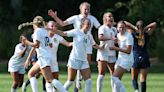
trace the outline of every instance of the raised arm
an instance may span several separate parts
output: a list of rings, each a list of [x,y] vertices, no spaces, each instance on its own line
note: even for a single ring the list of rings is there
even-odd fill
[[[128,29],[133,32],[133,31],[137,31],[137,28],[132,24],[130,22],[124,21],[126,25],[127,29]]]
[[[63,27],[64,26],[68,25],[69,24],[65,21],[62,21],[61,19],[57,17],[57,12],[55,10],[55,12],[51,9],[49,10],[48,11],[48,15],[52,17],[59,25]]]
[[[155,23],[157,22],[152,22],[154,23],[151,23],[144,28],[144,31],[148,33],[150,36],[151,34],[155,29],[157,24]]]

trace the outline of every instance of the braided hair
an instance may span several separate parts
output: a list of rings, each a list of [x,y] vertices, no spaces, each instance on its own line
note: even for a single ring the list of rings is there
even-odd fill
[[[44,27],[45,25],[44,19],[40,16],[36,16],[33,20],[33,22],[29,22],[23,23],[18,26],[18,30],[20,30],[25,27],[35,25],[38,27]]]

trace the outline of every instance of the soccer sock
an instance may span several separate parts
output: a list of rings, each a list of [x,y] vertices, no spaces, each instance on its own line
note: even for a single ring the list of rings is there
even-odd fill
[[[146,92],[146,81],[142,82],[141,83],[141,92]]]
[[[91,78],[90,78],[86,80],[85,83],[85,92],[92,92],[92,82]]]
[[[112,92],[113,92],[114,87],[114,83],[112,79],[112,75],[110,80]]]
[[[104,78],[104,75],[98,75],[97,82],[97,92],[101,92],[102,86],[102,82]]]
[[[28,79],[25,83],[25,87],[27,87],[30,83],[30,81]]]
[[[12,88],[11,87],[11,92],[16,92],[16,89]]]
[[[77,70],[76,80],[76,84],[75,82],[77,88],[79,89],[80,87],[80,82],[82,81],[80,81],[82,77],[80,71],[81,70]]]
[[[56,89],[60,92],[67,92],[65,88],[63,86],[58,80],[54,79],[53,78],[52,83]]]
[[[49,92],[53,92],[53,85],[52,87],[51,83],[46,82],[46,91]]]
[[[121,83],[120,92],[126,92],[125,87],[121,81]]]
[[[75,82],[73,81],[71,81],[67,80],[64,85],[64,87],[68,92],[69,87]]]
[[[22,92],[26,92],[26,88],[30,83],[30,81],[28,80],[24,82],[22,86]]]
[[[35,77],[31,77],[30,80],[31,87],[33,92],[38,92],[38,87],[37,89],[38,85],[37,80]]]
[[[114,91],[115,92],[126,92],[125,88],[123,84],[119,78],[118,77],[114,77],[113,75],[112,79],[114,83],[115,86],[117,86],[113,88],[115,88]]]
[[[43,90],[46,91],[46,82],[44,77],[43,76],[42,82]]]
[[[132,82],[133,86],[135,90],[138,90],[138,84],[137,79],[133,79]]]

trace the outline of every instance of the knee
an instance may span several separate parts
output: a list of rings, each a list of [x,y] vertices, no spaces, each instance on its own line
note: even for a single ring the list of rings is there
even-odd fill
[[[18,82],[14,81],[12,86],[15,90],[18,86]]]
[[[45,79],[47,83],[52,83],[52,79]]]
[[[30,78],[35,76],[36,75],[32,72],[30,71],[29,70],[28,75],[29,80]]]
[[[22,87],[23,83],[19,83],[18,87],[20,87],[18,88]]]
[[[19,88],[22,87],[23,83],[23,81],[20,81],[18,85]]]

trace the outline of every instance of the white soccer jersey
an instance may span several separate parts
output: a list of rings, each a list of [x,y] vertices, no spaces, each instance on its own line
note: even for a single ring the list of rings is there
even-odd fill
[[[57,61],[57,54],[59,43],[60,43],[65,39],[61,36],[56,34],[55,33],[53,37],[48,37],[50,38],[50,42],[52,42],[52,48],[50,48],[50,50],[52,57],[54,61]]]
[[[75,15],[67,19],[66,22],[68,22],[68,24],[73,24],[74,28],[77,29],[77,28],[80,29],[81,21],[82,18],[84,18],[84,16],[80,14],[79,15]],[[101,25],[100,24],[97,19],[93,16],[92,15],[88,15],[87,18],[90,19],[91,23],[91,27],[88,32],[91,33],[91,32],[93,25],[96,29],[97,28]]]
[[[23,66],[26,60],[26,59],[28,56],[30,49],[30,47],[28,47],[23,57],[22,58],[19,54],[25,47],[21,44],[23,43],[20,43],[16,45],[14,55],[10,58],[9,62],[9,66],[15,67],[22,66]]]
[[[116,51],[115,50],[111,50],[108,48],[114,46],[114,41],[112,40],[107,40],[105,41],[100,41],[100,45],[102,46],[105,45],[104,50],[98,50],[97,54],[100,55],[98,54],[109,56],[116,56]],[[109,38],[115,37],[117,35],[117,31],[115,27],[113,27],[109,28],[108,26],[104,25],[103,25],[99,28],[98,35],[102,35]]]
[[[94,45],[95,43],[95,42],[92,37],[88,34],[85,34],[82,30],[74,29],[73,30],[67,31],[66,32],[68,37],[73,37],[73,47],[71,52],[69,58],[71,58],[83,61],[87,61],[87,54],[86,50],[89,44],[90,44]]]
[[[129,54],[123,52],[119,52],[118,57],[118,58],[117,62],[121,64],[122,65],[124,65],[122,66],[128,70],[130,69],[134,61],[133,54],[133,47],[134,41],[132,35],[129,33],[127,32],[123,35],[123,36],[119,34],[121,33],[118,33],[117,37],[119,41],[119,47],[123,49],[126,49],[128,45],[131,45],[132,46],[131,53]]]
[[[36,29],[35,30],[33,35],[33,39],[34,43],[36,40],[40,42],[40,44],[39,48],[36,48],[37,56],[40,57],[46,57],[51,58],[51,54],[49,53],[50,51],[50,47],[49,46],[50,40],[48,35],[48,31],[44,28],[38,28]]]

